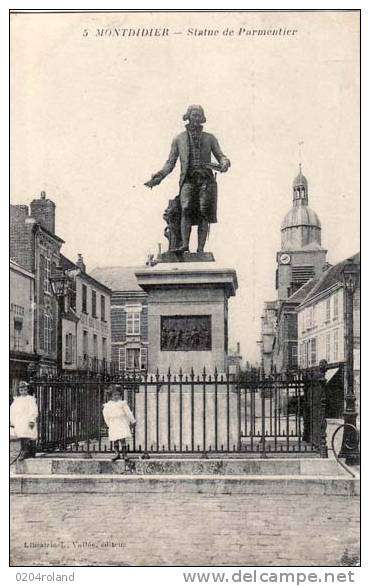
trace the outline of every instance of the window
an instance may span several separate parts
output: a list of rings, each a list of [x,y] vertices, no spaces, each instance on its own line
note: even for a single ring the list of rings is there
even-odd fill
[[[126,369],[129,370],[139,370],[140,368],[140,348],[127,348],[126,353]]]
[[[67,333],[65,337],[65,363],[68,364],[72,364],[74,360],[74,337],[72,333]]]
[[[22,319],[16,318],[14,318],[14,350],[19,351],[23,349],[22,339],[23,323]]]
[[[100,300],[100,316],[102,321],[105,321],[106,317],[105,314],[105,296],[103,295],[101,295]]]
[[[338,319],[338,292],[335,292],[333,298],[334,302],[333,311],[333,319],[336,320]]]
[[[326,301],[326,322],[330,322],[331,316],[331,301],[330,296]]]
[[[300,343],[298,347],[299,351],[299,366],[302,367],[303,365],[303,343]]]
[[[83,357],[85,361],[87,359],[89,354],[88,339],[88,331],[84,330],[83,333]]]
[[[82,312],[87,313],[87,286],[83,284],[82,287]]]
[[[315,366],[317,362],[317,343],[316,338],[312,338],[310,341],[310,366]]]
[[[107,359],[107,339],[103,337],[102,340],[102,357],[105,362]]]
[[[147,370],[147,348],[129,348],[121,347],[118,351],[118,363],[119,371],[128,370]]]
[[[307,340],[305,343],[305,367],[307,368],[309,365],[309,343]]]
[[[300,348],[300,366],[303,368],[307,368],[308,364],[307,359],[307,350],[308,346],[307,345],[307,341],[305,341],[301,343]]]
[[[292,367],[296,367],[297,365],[297,344],[295,343],[291,343],[290,346],[290,362],[289,366]]]
[[[309,329],[313,327],[313,308],[312,306],[308,308],[308,327]]]
[[[49,313],[45,312],[44,315],[44,349],[47,354],[51,354],[51,348],[52,326],[52,317]]]
[[[97,316],[96,312],[97,308],[97,304],[96,291],[94,290],[92,290],[92,317],[96,318]]]
[[[312,327],[316,327],[317,323],[317,307],[315,304],[312,308]]]
[[[126,316],[126,335],[140,335],[140,308],[128,308]]]
[[[148,352],[147,348],[141,348],[141,370],[147,370],[147,352]]]
[[[69,290],[69,301],[70,307],[74,310],[76,310],[76,283],[71,281],[70,283]]]
[[[309,307],[304,310],[304,329],[307,330],[311,329],[312,328],[313,316],[313,308],[311,307]]]
[[[331,358],[331,336],[329,332],[327,335],[326,333],[326,359],[328,363],[330,362]]]
[[[338,361],[338,329],[335,329],[333,335],[333,358],[334,362]]]
[[[98,354],[98,338],[96,334],[94,334],[93,337],[93,354],[94,358],[97,358]]]

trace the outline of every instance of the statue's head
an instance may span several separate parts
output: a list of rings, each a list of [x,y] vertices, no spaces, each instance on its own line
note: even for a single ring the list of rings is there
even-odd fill
[[[185,121],[189,121],[191,125],[197,126],[206,122],[206,118],[204,112],[204,111],[201,105],[190,105],[187,110],[187,111],[183,116],[183,120]]]

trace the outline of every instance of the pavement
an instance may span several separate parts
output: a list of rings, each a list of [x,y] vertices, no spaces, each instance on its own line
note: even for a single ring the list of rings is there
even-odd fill
[[[298,495],[220,494],[211,497],[205,494],[189,493],[153,493],[149,491],[138,494],[47,494],[16,494],[11,496],[11,566],[55,565],[90,566],[118,565],[123,566],[208,566],[259,566],[263,565],[284,566],[357,565],[360,556],[359,541],[360,533],[359,498],[355,496],[311,495]]]

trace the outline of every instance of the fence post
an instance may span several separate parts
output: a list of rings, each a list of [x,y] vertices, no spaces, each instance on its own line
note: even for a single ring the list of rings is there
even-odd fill
[[[148,384],[147,377],[145,377],[144,384],[144,454],[142,455],[142,459],[150,459],[149,453],[148,450]],[[135,370],[134,372],[134,385],[135,385]],[[135,390],[135,386],[134,386],[134,390]]]
[[[318,382],[320,385],[320,441],[319,450],[320,448],[320,458],[328,458],[327,436],[326,429],[327,431],[326,410],[326,384],[325,373],[327,369],[327,361],[324,359],[320,360],[318,372]]]
[[[266,391],[268,383],[264,373],[264,369],[262,367],[261,372],[261,384],[260,388],[261,402],[261,415],[262,419],[261,424],[262,422],[261,435],[261,458],[267,458],[266,451],[266,440],[265,436],[266,432]]]

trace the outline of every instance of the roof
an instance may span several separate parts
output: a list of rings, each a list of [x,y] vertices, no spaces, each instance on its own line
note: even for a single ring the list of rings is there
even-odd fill
[[[102,281],[101,281],[90,274],[82,271],[80,267],[62,254],[60,254],[61,263],[63,268],[66,270],[76,270],[80,271],[80,275],[92,284],[96,286],[104,289],[111,294],[112,292],[110,288]]]
[[[307,205],[298,205],[291,208],[284,218],[281,225],[282,230],[287,228],[301,226],[310,226],[314,227],[321,228],[321,223],[319,219],[317,214]]]
[[[64,244],[65,242],[62,238],[58,236],[53,232],[52,232],[49,230],[44,226],[37,221],[33,216],[29,216],[29,218],[35,219],[35,226],[37,226],[37,228],[45,232],[46,234],[55,239],[61,243]]]
[[[308,182],[306,178],[302,173],[301,168],[301,166],[300,165],[299,173],[296,177],[293,182],[293,187],[303,186],[305,188],[306,194],[308,190]]]
[[[31,272],[26,269],[14,260],[15,259],[10,258],[10,269],[12,269],[21,273],[30,278],[34,279],[35,277],[34,273]]]
[[[304,300],[302,300],[301,304],[308,302],[313,298],[325,291],[329,289],[338,283],[343,283],[343,278],[342,273],[344,266],[350,262],[352,262],[356,265],[360,266],[360,253],[356,253],[356,254],[334,265],[324,272],[318,280],[316,284],[311,290]]]
[[[304,284],[296,291],[285,301],[289,302],[298,303],[302,303],[319,280],[319,278],[312,278]]]
[[[60,254],[60,257],[62,265],[65,270],[72,270],[79,269],[79,267],[69,259],[62,254]]]
[[[131,267],[117,266],[111,267],[97,267],[91,271],[91,275],[95,278],[104,283],[113,291],[136,291],[144,293],[142,289],[138,284],[135,272],[145,269],[145,266],[133,266]]]

